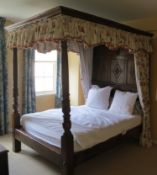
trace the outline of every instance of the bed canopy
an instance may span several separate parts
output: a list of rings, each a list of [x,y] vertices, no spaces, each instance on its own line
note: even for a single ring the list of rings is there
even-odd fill
[[[63,116],[64,120],[63,125],[65,132],[62,138],[62,152],[65,162],[70,165],[71,164],[70,159],[70,155],[72,158],[72,154],[67,154],[68,151],[72,153],[73,147],[73,138],[70,130],[71,126],[70,117],[69,92],[68,64],[67,55],[67,50],[78,51],[81,45],[84,49],[94,47],[102,44],[111,49],[115,49],[122,48],[126,49],[134,55],[135,67],[136,80],[138,93],[143,112],[143,129],[141,139],[142,144],[146,146],[150,146],[151,144],[150,124],[149,117],[150,113],[149,94],[149,56],[152,51],[151,40],[152,34],[147,32],[141,31],[115,22],[91,15],[64,7],[58,7],[34,17],[27,20],[10,26],[6,28],[8,32],[7,43],[7,48],[13,48],[14,52],[14,75],[17,76],[17,48],[34,48],[44,53],[53,49],[61,49],[62,57],[62,76],[63,97],[62,104]],[[17,78],[14,81],[14,112],[16,118],[18,116],[17,83]],[[19,127],[19,122],[15,122],[16,127]]]
[[[149,53],[153,50],[150,43],[152,34],[145,32],[114,22],[97,17],[92,15],[88,15],[81,12],[81,16],[76,10],[69,9],[64,7],[59,7],[37,16],[29,19],[29,20],[7,27],[8,35],[7,43],[7,47],[12,48],[27,48],[31,47],[38,48],[41,52],[45,52],[53,49],[58,46],[60,40],[65,40],[74,43],[82,43],[86,47],[90,47],[98,45],[103,44],[110,48],[116,48],[120,47],[125,48],[133,52],[140,50],[144,50]]]

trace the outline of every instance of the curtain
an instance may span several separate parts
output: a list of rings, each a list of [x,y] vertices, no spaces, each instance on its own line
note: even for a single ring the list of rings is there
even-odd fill
[[[8,129],[8,81],[7,68],[6,51],[5,38],[5,34],[4,29],[5,19],[0,17],[0,135],[7,133]]]
[[[27,113],[31,113],[36,111],[35,88],[35,76],[34,71],[35,55],[35,51],[32,49],[25,49],[24,52],[24,69],[23,86],[23,107],[22,112],[23,114]]]
[[[84,95],[85,99],[87,98],[88,92],[90,88],[91,84],[92,72],[93,56],[93,48],[85,48],[82,46],[80,46],[80,59],[81,75],[81,82]]]
[[[142,50],[140,50],[134,54],[135,66],[135,71],[137,87],[139,98],[143,112],[143,123],[142,127],[143,127],[142,131],[141,140],[141,144],[144,146],[150,147],[152,144],[150,128],[150,109],[149,84],[149,54]]]
[[[55,106],[56,108],[60,108],[62,105],[62,81],[61,77],[62,79],[61,66],[62,66],[61,63],[61,52],[59,49],[57,52],[57,68],[56,83],[56,93],[55,102]]]

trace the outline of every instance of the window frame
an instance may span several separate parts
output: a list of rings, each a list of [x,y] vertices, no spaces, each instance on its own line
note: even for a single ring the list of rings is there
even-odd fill
[[[53,89],[48,91],[44,90],[46,91],[36,91],[36,89],[35,87],[35,92],[36,96],[44,96],[56,94],[56,82],[57,68],[57,58],[56,56],[56,60],[51,60],[53,61],[48,60],[50,61],[46,60],[39,60],[36,58],[36,54],[35,57],[35,64],[38,63],[42,63],[40,64],[45,63],[52,63],[54,67],[53,70],[52,80],[53,82]],[[36,83],[36,79],[37,75],[36,77],[35,72],[34,70],[35,82]],[[37,65],[34,65],[34,69],[36,66]],[[36,84],[35,85],[36,88]]]

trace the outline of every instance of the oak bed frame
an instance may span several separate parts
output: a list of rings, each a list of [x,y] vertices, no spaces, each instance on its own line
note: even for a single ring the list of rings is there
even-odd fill
[[[14,101],[13,108],[14,112],[13,119],[13,150],[17,152],[21,151],[21,142],[26,144],[38,152],[44,157],[60,167],[62,171],[62,175],[73,175],[75,166],[101,152],[115,145],[123,139],[131,135],[133,136],[137,135],[139,136],[141,130],[141,126],[134,128],[129,131],[124,135],[121,134],[95,146],[86,150],[75,153],[74,152],[73,136],[70,130],[71,126],[70,115],[69,90],[68,64],[67,47],[67,41],[61,41],[61,46],[62,66],[62,95],[63,93],[62,108],[64,121],[63,122],[64,133],[61,139],[61,148],[56,147],[45,142],[25,132],[22,128],[20,124],[20,115],[18,111],[18,71],[17,52],[17,48],[13,48],[13,76],[14,82],[13,93]],[[101,45],[94,48],[93,68],[92,83],[101,86],[110,85],[117,89],[136,92],[136,84],[134,74],[134,62],[133,55],[129,54],[126,50],[120,49],[117,51],[112,51]],[[79,18],[98,23],[103,25],[104,24],[115,28],[120,29],[131,32],[148,36],[152,36],[151,34],[146,32],[135,29],[112,21],[101,18],[81,12],[71,9],[63,7],[58,7],[43,14],[29,20],[14,25],[13,28],[15,28],[20,25],[29,24],[33,20],[35,20],[44,16],[52,15],[53,16],[63,14]]]

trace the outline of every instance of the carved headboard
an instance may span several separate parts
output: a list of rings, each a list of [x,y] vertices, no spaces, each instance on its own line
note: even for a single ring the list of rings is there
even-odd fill
[[[136,92],[137,90],[135,77],[134,60],[133,55],[131,54],[126,50],[122,49],[114,50],[110,50],[106,47],[103,45],[94,48],[93,59],[93,67],[92,80],[92,84],[96,84],[100,86],[101,87],[105,86],[110,85],[116,89],[118,89],[126,91],[131,91]]]

